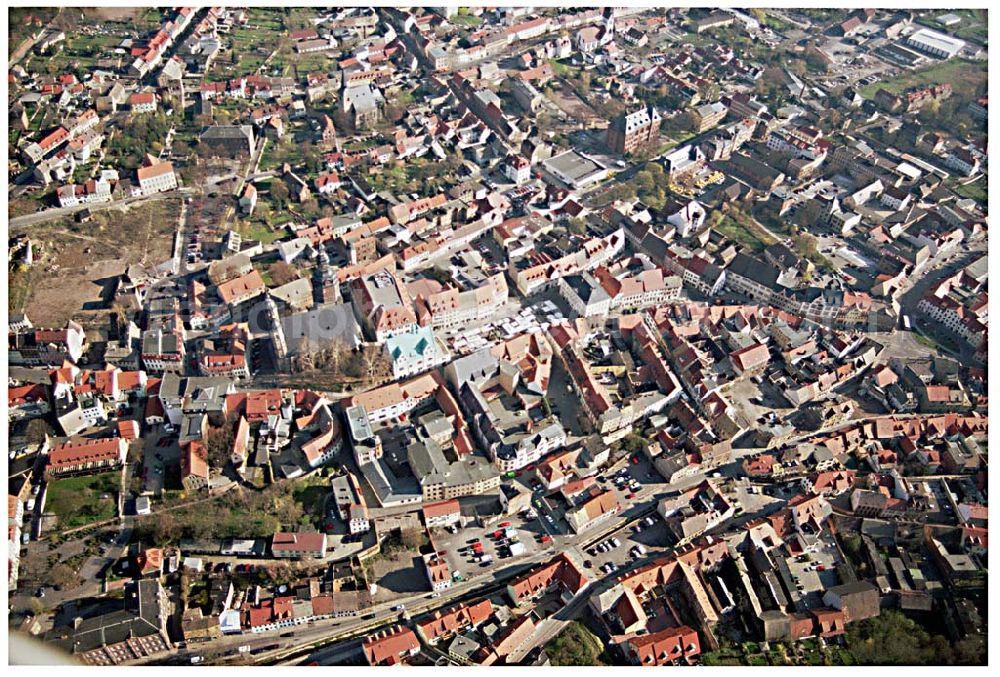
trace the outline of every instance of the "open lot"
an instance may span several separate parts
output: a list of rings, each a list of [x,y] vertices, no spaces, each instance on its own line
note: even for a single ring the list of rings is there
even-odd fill
[[[236,72],[247,74],[258,71],[272,53],[278,51],[285,42],[289,42],[281,9],[256,7],[248,9],[248,21],[246,25],[232,29],[227,35],[224,46],[217,59],[213,62],[210,72],[210,79],[225,78]]]
[[[148,432],[143,438],[144,445],[143,464],[143,491],[153,493],[156,497],[161,495],[166,486],[167,475],[171,467],[178,468],[180,461],[180,451],[176,438],[162,434],[162,428],[158,428],[154,431]]]
[[[36,263],[30,269],[13,277],[7,306],[10,312],[26,312],[37,326],[61,326],[71,319],[93,319],[94,311],[102,311],[113,292],[114,280],[131,264],[137,263],[152,267],[168,259],[172,255],[173,238],[181,201],[168,199],[145,202],[125,210],[109,209],[94,213],[92,220],[86,223],[76,223],[71,216],[49,223],[28,226],[13,232],[29,235],[35,246]]]
[[[105,473],[54,480],[48,484],[45,505],[47,511],[55,514],[61,529],[73,528],[93,522],[103,521],[115,516],[117,508],[117,495],[120,489],[120,474],[117,470]]]
[[[951,83],[956,95],[967,97],[977,96],[986,90],[987,78],[987,63],[955,58],[902,74],[897,77],[891,78],[862,87],[858,91],[860,95],[871,99],[880,88],[893,93],[899,93],[912,87],[943,83]]]

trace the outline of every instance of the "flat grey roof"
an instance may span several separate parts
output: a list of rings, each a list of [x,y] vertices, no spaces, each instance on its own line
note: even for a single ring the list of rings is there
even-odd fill
[[[547,167],[576,182],[590,175],[603,170],[604,168],[573,150],[569,150],[561,154],[554,156],[542,163]]]

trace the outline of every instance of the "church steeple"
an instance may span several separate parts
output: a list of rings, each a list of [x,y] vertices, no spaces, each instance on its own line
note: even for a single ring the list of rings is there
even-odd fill
[[[314,303],[320,305],[340,301],[340,290],[338,280],[324,245],[320,243],[316,266],[313,276],[313,289]]]

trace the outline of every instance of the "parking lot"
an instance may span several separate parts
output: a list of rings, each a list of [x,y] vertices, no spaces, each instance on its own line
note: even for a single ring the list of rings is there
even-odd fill
[[[551,540],[546,543],[540,541],[547,533],[538,519],[523,519],[517,515],[501,520],[497,526],[486,528],[473,525],[458,529],[455,534],[443,529],[435,529],[433,533],[433,543],[438,552],[443,554],[453,575],[457,572],[464,578],[485,573],[492,573],[505,566],[554,546]],[[473,548],[475,543],[479,544],[483,559],[490,559],[485,564]],[[507,528],[514,530],[510,538],[504,533],[498,536],[493,535],[499,531],[505,532]],[[521,543],[513,549],[519,554],[511,555],[510,544]]]
[[[804,554],[794,557],[789,557],[786,561],[797,588],[805,597],[806,606],[811,608],[823,606],[822,591],[839,583],[837,568],[843,563],[832,536],[824,531],[824,538],[819,539]]]
[[[150,492],[159,497],[165,486],[165,477],[169,467],[180,463],[180,451],[176,437],[166,434],[162,426],[157,426],[143,437],[144,444],[143,459],[143,482],[144,492]]]
[[[613,573],[619,569],[632,567],[638,561],[656,557],[662,551],[673,546],[676,542],[668,532],[665,523],[654,513],[630,528],[623,528],[583,552],[585,569],[604,574]]]

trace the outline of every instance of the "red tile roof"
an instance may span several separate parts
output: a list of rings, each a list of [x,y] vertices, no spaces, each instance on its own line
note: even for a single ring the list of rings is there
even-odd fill
[[[49,469],[57,472],[65,466],[70,466],[85,462],[92,463],[114,461],[120,458],[122,440],[118,438],[100,438],[96,439],[76,438],[61,444],[51,451],[49,457]]]
[[[516,602],[538,594],[554,584],[560,583],[575,595],[590,582],[583,573],[567,555],[561,554],[552,561],[525,574],[511,582],[508,587]]]
[[[460,512],[460,505],[457,499],[449,500],[428,504],[423,506],[423,512],[425,520],[444,516]]]
[[[419,650],[420,645],[416,635],[411,629],[398,626],[385,634],[367,638],[362,645],[367,660],[370,665],[392,665],[399,662],[399,657],[405,653],[415,652]]]
[[[298,532],[294,533],[278,532],[272,538],[272,553],[282,552],[319,551],[325,548],[325,534],[318,532]]]
[[[139,438],[139,426],[137,421],[133,420],[120,420],[117,426],[119,437],[126,440],[131,440]]]
[[[733,363],[736,366],[742,371],[748,371],[760,366],[766,365],[770,358],[769,352],[766,345],[758,343],[734,352],[730,356]]]
[[[664,665],[669,664],[675,661],[682,661],[689,657],[697,656],[700,652],[700,643],[697,632],[686,625],[678,627],[669,628],[656,633],[634,637],[630,642],[633,649],[633,656],[641,666]]]
[[[14,407],[25,404],[38,402],[47,400],[47,390],[43,384],[28,384],[28,385],[12,387],[8,389],[8,399],[9,407]]]
[[[129,99],[129,104],[133,106],[144,104],[155,103],[156,99],[154,92],[140,92],[131,95]]]
[[[260,274],[257,270],[252,270],[251,272],[243,276],[232,279],[222,283],[217,286],[217,291],[223,302],[228,304],[241,299],[257,291],[265,289],[265,284]]]
[[[469,627],[475,627],[486,621],[493,612],[493,606],[488,598],[472,604],[464,605],[450,609],[444,612],[436,611],[432,617],[418,624],[419,629],[430,642],[442,636],[448,635]]]
[[[161,176],[168,174],[172,174],[175,171],[171,162],[159,162],[147,167],[142,167],[137,170],[137,177],[140,182],[144,180]]]

